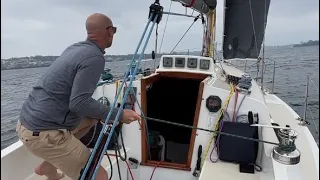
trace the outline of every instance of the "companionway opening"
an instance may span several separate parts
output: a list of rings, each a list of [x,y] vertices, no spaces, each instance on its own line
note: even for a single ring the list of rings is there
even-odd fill
[[[202,89],[199,91],[200,84],[205,77],[199,78],[188,79],[180,77],[173,77],[159,76],[147,85],[146,86],[145,101],[143,101],[145,106],[145,114],[149,117],[161,119],[169,121],[194,126],[196,112],[198,108],[198,97],[200,91],[202,97]],[[149,144],[151,156],[147,156],[145,159],[145,163],[149,161],[153,162],[160,161],[170,164],[180,165],[186,168],[190,164],[192,152],[189,148],[193,149],[194,139],[192,136],[192,129],[151,121],[148,121]],[[143,146],[143,152],[148,153],[147,146]]]

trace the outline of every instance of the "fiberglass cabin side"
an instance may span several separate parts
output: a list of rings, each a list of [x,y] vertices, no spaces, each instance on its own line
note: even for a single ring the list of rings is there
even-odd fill
[[[197,126],[199,122],[199,116],[202,103],[202,94],[205,82],[209,80],[214,70],[213,58],[193,56],[185,56],[171,55],[162,57],[159,67],[156,72],[148,76],[134,80],[132,86],[136,95],[131,94],[130,92],[124,107],[133,107],[136,112],[145,116],[193,126]],[[125,147],[127,147],[129,157],[137,159],[141,165],[138,172],[132,172],[141,179],[149,179],[150,173],[157,164],[160,167],[165,167],[165,172],[169,179],[176,176],[177,171],[179,175],[185,174],[185,180],[193,176],[191,170],[193,170],[198,157],[196,156],[200,143],[196,141],[196,131],[191,129],[174,126],[151,121],[147,121],[148,130],[145,129],[145,124],[143,120],[141,123],[142,129],[137,122],[122,126]],[[118,82],[100,85],[94,93],[93,98],[101,100],[100,102],[109,104],[114,101],[116,93],[122,82]],[[118,101],[120,103],[125,91],[123,90]],[[148,152],[147,139],[150,145],[150,155]],[[160,168],[156,171],[159,173],[164,170]],[[142,114],[139,108],[140,104],[143,111]],[[155,173],[153,179],[158,179]],[[170,178],[171,171],[173,173]],[[149,135],[147,138],[147,131]]]
[[[142,77],[135,80],[132,85],[135,95],[130,92],[125,105],[126,108],[133,108],[139,114],[148,117],[212,130],[217,124],[217,120],[228,117],[219,116],[222,110],[227,114],[229,119],[236,115],[236,121],[248,121],[249,111],[256,122],[257,120],[255,115],[259,113],[259,121],[265,124],[270,124],[268,110],[264,102],[263,96],[256,82],[252,81],[251,94],[239,93],[237,98],[238,102],[234,108],[235,96],[229,83],[228,77],[221,75],[220,67],[215,64],[212,58],[198,56],[178,55],[164,55],[161,58],[159,67],[156,72],[148,76]],[[150,176],[156,165],[158,167],[153,177],[154,180],[161,179],[175,180],[179,179],[188,180],[194,179],[193,173],[195,169],[198,159],[198,148],[202,145],[201,160],[204,164],[203,169],[207,169],[208,165],[213,166],[212,168],[224,170],[233,171],[241,179],[245,179],[249,176],[258,176],[258,172],[252,175],[250,174],[239,173],[239,167],[235,166],[233,162],[223,162],[211,163],[210,159],[218,159],[211,152],[212,148],[209,149],[205,161],[203,158],[211,139],[211,133],[203,131],[167,124],[147,120],[147,127],[144,121],[141,122],[141,127],[137,122],[122,126],[122,130],[124,139],[124,144],[128,152],[127,156],[137,160],[141,164],[137,168],[132,170],[134,176],[138,179],[150,179]],[[227,150],[228,154],[221,154],[228,158],[237,158],[232,156],[234,150],[239,150],[240,144],[248,142],[243,150],[249,154],[251,159],[267,159],[271,158],[264,146],[259,146],[255,143],[228,137],[224,144],[231,146],[233,151]],[[120,85],[120,82],[109,84],[105,84],[98,87],[93,97],[107,103],[113,102],[117,91]],[[236,77],[240,78],[243,72],[238,71],[230,67],[222,67],[233,79]],[[272,131],[270,135],[263,137],[272,141],[277,138]],[[258,138],[257,132],[256,128],[252,133],[246,136],[254,138]],[[266,134],[270,134],[270,128],[258,133],[261,138],[260,133]],[[120,103],[125,91],[123,90],[118,101]],[[123,168],[127,168],[125,164],[121,162]],[[221,173],[227,175],[224,171],[215,173]],[[139,111],[141,106],[143,112]],[[268,151],[273,147],[269,146]]]

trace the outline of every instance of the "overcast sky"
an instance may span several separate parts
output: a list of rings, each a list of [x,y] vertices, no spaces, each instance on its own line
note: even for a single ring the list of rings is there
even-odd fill
[[[107,50],[107,54],[124,54],[133,53],[141,36],[143,30],[147,21],[148,9],[153,0],[42,0],[1,0],[1,58],[41,55],[60,55],[63,50],[71,44],[86,39],[86,34],[84,24],[87,16],[93,13],[98,12],[108,15],[113,21],[114,25],[118,27],[118,31],[115,36],[113,46]],[[282,45],[296,43],[302,41],[319,39],[319,0],[271,0],[266,33],[266,45]],[[171,50],[192,22],[193,19],[182,17],[175,17],[170,15],[161,52],[167,52]],[[191,29],[176,49],[178,50],[189,49],[201,49],[202,34],[203,30],[199,20]],[[217,26],[216,39],[220,44],[222,41],[222,34],[223,0],[218,0],[217,14]],[[172,2],[172,11],[184,13],[186,9],[176,2]],[[164,30],[166,15],[164,15],[158,31],[159,35],[159,45]],[[146,53],[150,53],[154,49],[155,39],[155,32],[150,41]],[[171,1],[169,0],[159,0],[167,12]],[[189,15],[192,11],[188,10]]]

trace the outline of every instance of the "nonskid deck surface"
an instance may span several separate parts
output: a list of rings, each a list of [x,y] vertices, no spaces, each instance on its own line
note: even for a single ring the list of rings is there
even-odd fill
[[[104,156],[101,162],[101,166],[108,171],[109,176],[110,174],[110,164],[108,159],[107,156]],[[26,180],[47,180],[47,177],[45,176],[40,176],[36,174],[34,174],[30,177],[25,179]],[[114,156],[110,156],[111,161],[114,167],[117,164],[115,164],[116,162],[116,158]],[[60,180],[72,180],[72,179],[66,176],[65,177]],[[113,149],[112,151],[108,151],[109,154],[114,154],[114,153]],[[61,172],[59,169],[58,172]]]

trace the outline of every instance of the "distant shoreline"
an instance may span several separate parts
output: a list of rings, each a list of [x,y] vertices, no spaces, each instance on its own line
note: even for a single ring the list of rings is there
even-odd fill
[[[307,42],[302,42],[299,44],[294,44],[293,47],[300,47],[315,46],[319,46],[319,41],[313,41],[311,40]]]
[[[27,69],[36,68],[40,68],[49,67],[50,65],[46,66],[41,66],[27,67],[11,68],[9,68],[5,69],[1,68],[1,71],[12,70],[18,70]]]
[[[38,56],[24,57],[20,57],[5,59],[1,59],[1,70],[23,69],[32,68],[49,67],[58,56],[44,56],[36,55]],[[311,41],[311,40],[305,43],[287,45],[271,46],[266,46],[266,48],[275,48],[286,47],[290,48],[295,47],[304,47],[319,46],[319,41]],[[122,61],[132,59],[133,55],[134,54],[129,54],[125,55],[106,55],[104,60],[108,63],[116,61]],[[199,51],[192,51],[188,52],[180,52],[178,53],[184,54],[197,55],[201,52]],[[145,54],[143,59],[152,59],[151,54]],[[161,57],[161,55],[166,54],[168,53],[163,53],[161,54],[157,54],[157,58]]]

